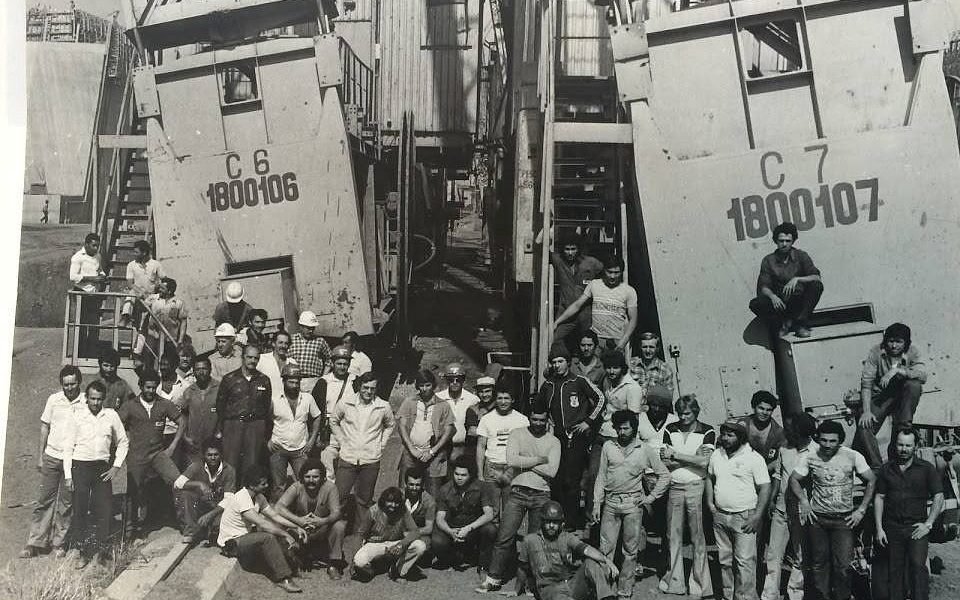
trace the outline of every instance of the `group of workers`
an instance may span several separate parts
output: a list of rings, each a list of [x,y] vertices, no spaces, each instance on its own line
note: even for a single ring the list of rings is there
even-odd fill
[[[844,426],[803,413],[788,416],[783,427],[773,417],[780,401],[763,389],[752,396],[753,414],[712,426],[699,420],[700,402],[694,395],[676,395],[674,377],[655,333],[640,333],[638,356],[629,357],[637,321],[637,293],[623,281],[623,262],[583,256],[577,243],[567,241],[553,258],[563,300],[543,384],[521,413],[512,392],[485,375],[468,391],[464,366],[450,363],[439,378],[428,368],[415,372],[415,392],[395,409],[378,395],[377,371],[351,331],[332,349],[317,332],[318,318],[307,310],[299,315],[297,333],[264,333],[265,314],[246,304],[240,284],[230,283],[214,315],[216,350],[198,357],[181,337],[173,352],[164,351],[157,371],[140,367],[138,394],[117,373],[120,358],[112,347],[100,350],[98,376],[85,385],[77,367],[60,370],[61,390],[49,397],[41,418],[39,496],[23,558],[35,556],[48,547],[61,556],[74,551],[85,565],[110,547],[112,480],[126,466],[129,535],[176,512],[185,544],[207,539],[248,568],[262,570],[287,592],[303,591],[293,580],[299,569],[321,566],[330,579],[368,580],[383,570],[392,578],[417,580],[426,566],[441,570],[469,563],[477,568],[479,593],[499,591],[516,576],[516,591],[533,590],[541,599],[632,597],[635,579],[653,569],[665,594],[775,600],[784,596],[850,600],[854,541],[868,523],[875,539],[873,598],[927,600],[927,543],[943,506],[942,476],[916,454],[918,433],[910,427],[926,375],[907,325],[892,324],[864,362],[856,450],[843,446]],[[764,259],[753,310],[769,320],[774,333],[806,336],[822,284],[809,256],[792,247],[797,231],[787,222],[773,233],[779,250]],[[131,294],[152,299],[168,281],[146,246],[129,274]],[[89,237],[71,265],[71,280],[79,287],[97,284],[96,240]],[[397,484],[375,496],[378,480],[394,476],[382,463],[395,429],[401,442]],[[884,457],[874,435],[891,414],[895,433]],[[707,550],[710,536],[715,540],[722,589],[714,590]],[[344,537],[356,533],[361,544],[351,558],[344,554]],[[683,561],[687,531],[693,564]],[[792,568],[788,580],[780,578],[785,562]],[[639,561],[650,539],[649,561]]]

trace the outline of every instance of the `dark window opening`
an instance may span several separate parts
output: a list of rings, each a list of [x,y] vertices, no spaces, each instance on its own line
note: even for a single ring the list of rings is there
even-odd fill
[[[741,42],[743,55],[744,69],[749,80],[805,70],[805,65],[802,41],[797,21],[790,19],[774,21],[744,27],[741,31]]]
[[[256,75],[256,63],[252,60],[247,60],[220,67],[218,74],[220,88],[224,105],[240,103],[259,99],[259,93]]]

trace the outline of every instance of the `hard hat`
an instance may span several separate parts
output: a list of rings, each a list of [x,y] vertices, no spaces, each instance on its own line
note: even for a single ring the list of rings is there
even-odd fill
[[[230,282],[227,287],[225,294],[227,303],[238,303],[243,299],[244,293],[242,285],[238,282]]]
[[[544,504],[541,510],[541,521],[564,521],[564,514],[562,506],[557,502],[551,500]]]
[[[214,337],[223,337],[236,338],[236,331],[233,325],[229,323],[222,323],[216,328],[215,332]]]
[[[351,353],[346,347],[342,346],[336,346],[331,352],[331,357],[334,361],[339,358],[345,358],[349,359],[353,357]]]
[[[298,324],[305,327],[314,328],[319,326],[319,321],[315,313],[311,311],[304,311],[299,314]]]
[[[281,377],[284,379],[302,379],[302,373],[301,369],[299,365],[295,363],[290,363],[288,362],[282,367],[281,372]]]
[[[465,373],[463,367],[460,363],[455,362],[448,364],[444,373],[444,377],[464,377]]]
[[[494,387],[496,384],[496,380],[492,377],[484,376],[477,379],[476,384],[476,388],[485,387]]]

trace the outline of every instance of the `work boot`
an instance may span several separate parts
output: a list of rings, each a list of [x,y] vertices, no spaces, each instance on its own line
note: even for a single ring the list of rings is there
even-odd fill
[[[343,575],[342,570],[335,566],[328,566],[326,570],[327,577],[332,581],[337,581],[341,579]]]
[[[480,593],[488,593],[501,591],[502,585],[503,584],[489,576],[485,580],[479,587],[475,588],[475,592]]]
[[[276,583],[277,587],[281,588],[288,593],[302,593],[303,590],[295,584],[289,579],[285,579],[281,581]]]
[[[26,545],[18,554],[18,558],[25,559],[36,557],[39,553],[39,549],[34,546]]]
[[[809,338],[811,335],[811,329],[804,325],[798,325],[795,330],[795,335],[799,338]]]

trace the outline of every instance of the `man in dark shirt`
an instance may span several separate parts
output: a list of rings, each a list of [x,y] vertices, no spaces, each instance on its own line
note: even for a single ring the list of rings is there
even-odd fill
[[[225,461],[235,467],[238,477],[242,480],[247,469],[263,462],[263,454],[266,442],[269,437],[268,425],[272,423],[271,384],[268,377],[256,369],[260,353],[259,348],[249,344],[243,350],[241,368],[225,375],[220,384],[217,397],[218,430],[222,435]]]
[[[225,494],[234,494],[237,490],[236,474],[233,468],[222,461],[222,446],[218,439],[208,439],[198,445],[202,449],[203,460],[189,465],[183,474],[192,482],[201,482],[210,486],[211,491],[205,495],[194,489],[180,490],[176,496],[176,507],[182,530],[184,543],[190,543],[201,537],[205,531],[209,532],[208,539],[215,541],[219,527],[219,518],[223,509],[219,505]]]
[[[570,370],[577,375],[581,375],[589,380],[599,388],[606,374],[606,371],[602,363],[598,350],[599,340],[597,334],[591,330],[587,330],[581,333],[579,343],[579,354],[572,359]]]
[[[99,381],[107,388],[102,407],[116,409],[125,402],[136,397],[128,383],[117,375],[117,371],[120,361],[118,352],[112,348],[104,350],[98,360],[99,368],[98,377],[93,381]]]
[[[581,253],[581,243],[576,237],[558,240],[562,252],[551,252],[550,257],[559,291],[557,306],[557,314],[561,313],[583,294],[586,284],[600,275],[603,270],[603,264],[598,259]],[[554,344],[565,344],[571,352],[575,351],[578,340],[569,339],[580,333],[589,331],[591,326],[591,310],[581,309],[577,316],[559,325],[554,334]]]
[[[896,435],[896,452],[895,459],[885,463],[879,470],[875,503],[876,540],[880,550],[873,566],[872,590],[875,600],[903,600],[909,596],[913,600],[929,600],[929,574],[926,566],[930,533],[944,506],[942,479],[934,465],[915,456],[917,444],[917,431],[911,428],[903,428]],[[928,512],[927,502],[933,500]]]
[[[798,337],[810,337],[809,319],[819,300],[823,290],[820,272],[806,252],[793,247],[798,237],[797,227],[793,223],[783,222],[774,229],[772,238],[778,248],[762,260],[757,285],[757,297],[750,301],[749,309],[783,335],[794,331]]]
[[[456,567],[470,548],[476,553],[478,571],[482,582],[485,578],[489,567],[493,543],[498,531],[493,524],[495,502],[492,488],[477,480],[475,473],[475,462],[470,456],[461,456],[455,460],[451,480],[442,486],[438,494],[436,520],[432,536],[432,550],[436,557],[436,568]]]
[[[208,357],[196,358],[193,368],[195,381],[188,386],[181,396],[182,406],[181,410],[186,418],[186,429],[183,437],[186,453],[191,463],[204,461],[204,451],[202,446],[208,438],[213,438],[217,430],[217,399],[220,382],[211,378],[211,365]]]

